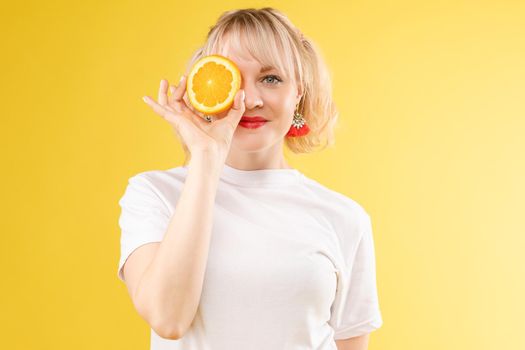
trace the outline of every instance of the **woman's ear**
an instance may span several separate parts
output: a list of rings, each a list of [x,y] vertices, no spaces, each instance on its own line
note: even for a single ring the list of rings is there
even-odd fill
[[[303,95],[303,90],[302,86],[299,85],[297,88],[296,102],[296,106],[299,103]]]

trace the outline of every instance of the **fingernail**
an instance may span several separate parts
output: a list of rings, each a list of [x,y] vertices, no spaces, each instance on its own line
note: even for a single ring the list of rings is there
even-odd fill
[[[184,76],[183,74],[180,78],[179,83],[182,82],[183,78],[184,80]]]
[[[245,92],[246,91],[242,90],[242,101],[246,100],[245,99]]]
[[[147,102],[148,101],[146,96],[142,96],[144,97],[142,98],[144,102]]]

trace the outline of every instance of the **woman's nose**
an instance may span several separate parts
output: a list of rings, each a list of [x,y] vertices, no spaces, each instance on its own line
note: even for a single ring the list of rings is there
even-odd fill
[[[245,92],[245,104],[246,110],[249,110],[262,107],[263,106],[263,102],[257,87],[252,84],[248,83],[243,83],[241,87]]]

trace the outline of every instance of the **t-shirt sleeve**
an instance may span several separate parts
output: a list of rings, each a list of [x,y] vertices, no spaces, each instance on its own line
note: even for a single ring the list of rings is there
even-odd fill
[[[361,230],[362,233],[358,242],[357,248],[353,249],[354,255],[346,260],[348,263],[338,272],[338,285],[334,302],[332,308],[330,323],[334,329],[334,339],[345,339],[362,335],[369,333],[381,327],[383,323],[378,301],[378,296],[376,282],[376,267],[374,243],[370,218],[366,213]],[[346,252],[348,256],[351,252]]]
[[[154,187],[144,174],[139,174],[130,178],[125,191],[119,202],[121,209],[121,213],[119,219],[119,224],[121,232],[120,243],[120,259],[117,274],[119,279],[124,281],[123,270],[123,266],[132,252],[142,245],[152,242],[161,242],[167,229],[170,219],[168,208],[156,191]]]

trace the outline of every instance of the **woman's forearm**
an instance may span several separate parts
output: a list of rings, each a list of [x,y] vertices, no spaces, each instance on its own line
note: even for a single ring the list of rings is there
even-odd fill
[[[162,333],[174,338],[179,337],[190,325],[196,313],[200,300],[208,255],[212,229],[214,204],[220,173],[224,164],[222,158],[214,153],[203,152],[192,156],[188,166],[188,173],[181,194],[165,235],[154,258],[142,276],[137,289],[137,298],[146,311],[151,324]]]

